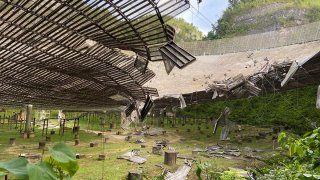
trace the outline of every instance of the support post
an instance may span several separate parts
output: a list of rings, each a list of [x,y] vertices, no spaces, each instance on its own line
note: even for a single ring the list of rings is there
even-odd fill
[[[164,164],[171,166],[176,164],[177,154],[177,152],[173,151],[166,151],[165,153],[164,160]]]
[[[32,115],[32,111],[33,105],[29,104],[27,105],[26,106],[26,121],[24,135],[23,137],[26,138],[28,138],[31,131],[31,127]]]
[[[317,109],[320,109],[320,85],[318,88],[317,97],[317,101],[316,105]]]

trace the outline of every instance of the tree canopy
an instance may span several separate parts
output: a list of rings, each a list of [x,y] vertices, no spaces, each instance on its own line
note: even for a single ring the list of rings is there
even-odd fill
[[[176,32],[175,41],[178,42],[186,42],[191,41],[202,40],[203,36],[202,32],[195,26],[192,24],[185,21],[184,19],[180,18],[174,18],[168,22],[169,25],[175,28]]]

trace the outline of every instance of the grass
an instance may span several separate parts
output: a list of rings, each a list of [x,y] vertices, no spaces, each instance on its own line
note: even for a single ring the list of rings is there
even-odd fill
[[[316,107],[317,86],[310,86],[303,88],[269,94],[265,96],[252,97],[250,98],[235,99],[227,101],[213,101],[208,103],[195,105],[191,106],[179,111],[180,116],[197,117],[210,118],[208,117],[218,118],[225,107],[229,107],[231,109],[231,113],[229,117],[230,120],[241,124],[249,124],[257,126],[263,126],[282,125],[292,129],[298,133],[302,133],[307,131],[313,129],[312,124],[316,124],[317,127],[320,123],[319,119],[320,115],[320,111]]]
[[[246,147],[256,148],[265,150],[266,151],[258,155],[268,157],[277,152],[272,151],[272,142],[271,137],[261,140],[253,139],[252,143],[246,142],[240,144],[235,142],[234,137],[237,133],[233,131],[230,135],[232,141],[228,142],[218,142],[219,131],[216,136],[206,137],[212,134],[212,126],[207,129],[207,125],[203,123],[200,126],[202,132],[199,133],[198,126],[188,124],[184,126],[178,125],[178,128],[172,128],[169,124],[165,127],[167,131],[167,135],[155,136],[148,136],[142,137],[134,135],[132,140],[128,141],[123,140],[124,136],[115,136],[115,130],[105,132],[111,139],[105,144],[102,143],[102,138],[95,134],[82,131],[80,133],[81,144],[78,146],[73,146],[74,143],[73,136],[70,129],[66,131],[64,136],[61,137],[57,134],[51,136],[52,141],[48,143],[48,147],[52,147],[55,142],[64,142],[70,146],[76,153],[85,154],[86,158],[78,160],[80,168],[74,178],[79,180],[102,179],[125,179],[129,170],[143,169],[144,173],[150,178],[158,176],[164,171],[155,165],[163,165],[163,156],[154,155],[150,152],[155,140],[167,139],[170,140],[170,146],[174,147],[181,155],[186,155],[191,156],[192,149],[199,148],[204,148],[210,145],[214,145],[218,143],[222,145],[226,145],[242,149]],[[16,130],[10,130],[5,126],[0,126],[1,135],[0,140],[0,160],[7,160],[16,157],[21,153],[42,153],[42,151],[37,149],[39,141],[44,140],[41,136],[41,130],[36,129],[36,138],[32,139],[22,139]],[[199,156],[196,162],[209,162],[213,171],[219,171],[226,170],[228,167],[243,168],[263,165],[259,162],[245,159],[235,160],[231,160],[220,158],[210,158]],[[119,160],[116,157],[133,149],[140,149],[141,155],[147,157],[148,161],[144,164],[140,165],[134,164],[125,160]],[[261,131],[270,131],[269,129],[265,129],[248,126],[244,126],[245,130],[240,133],[244,136],[256,135]],[[146,141],[147,148],[140,148],[140,145],[136,144],[134,140],[142,138]],[[184,160],[178,158],[177,165],[171,167],[163,166],[174,172],[179,166],[183,164]],[[10,146],[7,144],[10,137],[17,137],[17,142],[15,146]],[[97,158],[100,153],[104,153],[108,156],[106,161],[98,161]],[[191,173],[189,179],[196,179],[195,171],[196,169],[194,165]],[[99,143],[98,147],[89,148],[89,143],[94,141]],[[72,122],[68,122],[68,126],[72,126]],[[187,132],[187,129],[191,129],[191,132]],[[179,128],[179,133],[175,130]],[[182,137],[186,141],[181,141]]]

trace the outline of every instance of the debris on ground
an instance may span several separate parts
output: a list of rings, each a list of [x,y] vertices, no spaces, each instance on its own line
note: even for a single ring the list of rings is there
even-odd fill
[[[161,146],[165,147],[169,144],[169,140],[165,139],[161,139],[163,140],[156,140],[155,142],[157,146],[161,145]]]
[[[186,162],[183,166],[179,167],[177,171],[173,173],[172,173],[168,171],[167,171],[164,179],[167,180],[183,180],[187,179],[187,176],[190,171],[192,166],[190,162]]]
[[[143,139],[140,139],[136,140],[137,145],[138,144],[142,144],[145,143],[145,140]]]
[[[122,155],[117,157],[117,159],[125,159],[132,162],[139,164],[142,164],[146,162],[147,160],[146,158],[142,157],[139,155],[139,151],[130,151],[132,152],[128,152]]]
[[[195,159],[191,156],[183,155],[177,155],[177,158],[180,159],[193,160]]]

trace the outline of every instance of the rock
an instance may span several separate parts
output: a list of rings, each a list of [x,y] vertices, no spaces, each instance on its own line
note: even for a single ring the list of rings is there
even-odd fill
[[[16,138],[9,138],[9,145],[13,145],[11,146],[15,145],[16,141]]]
[[[231,152],[225,151],[224,154],[232,156],[239,157],[241,154],[241,152]]]
[[[136,170],[134,171],[129,171],[128,178],[128,180],[143,180],[143,175],[141,170]]]
[[[125,141],[128,141],[133,137],[130,135],[125,137]]]
[[[46,141],[49,142],[51,141],[51,137],[47,136],[46,137]]]
[[[98,145],[98,143],[96,142],[91,142],[90,145],[90,147],[97,147]]]
[[[75,146],[79,145],[80,143],[80,139],[75,139]]]
[[[223,148],[222,147],[217,145],[215,145],[207,147],[205,151],[210,154],[215,153],[219,150]]]
[[[232,156],[238,157],[242,154],[241,153],[239,149],[226,149],[224,152],[224,154]]]
[[[137,140],[136,141],[137,144],[145,143],[145,140],[143,139],[139,139]]]
[[[253,151],[253,149],[249,147],[245,147],[244,150],[244,151],[251,152]]]
[[[197,156],[199,152],[199,151],[192,150],[192,155],[193,157],[197,157]]]
[[[77,153],[76,155],[76,159],[82,159],[86,158],[86,155]]]
[[[154,142],[158,145],[162,145],[161,146],[165,147],[169,144],[169,140],[165,139],[161,139],[163,140],[157,140]]]
[[[250,159],[255,159],[263,161],[264,159],[262,157],[258,156],[251,155],[247,154],[249,155],[245,155],[242,157]]]
[[[99,160],[105,160],[106,159],[106,155],[104,154],[99,154],[98,159]]]
[[[43,149],[41,150],[45,149],[46,142],[39,142],[39,146],[38,149]]]
[[[152,153],[158,155],[162,155],[163,153],[163,151],[162,146],[156,146],[152,147]]]
[[[258,152],[256,153],[264,152],[264,150],[255,149],[251,152]]]

